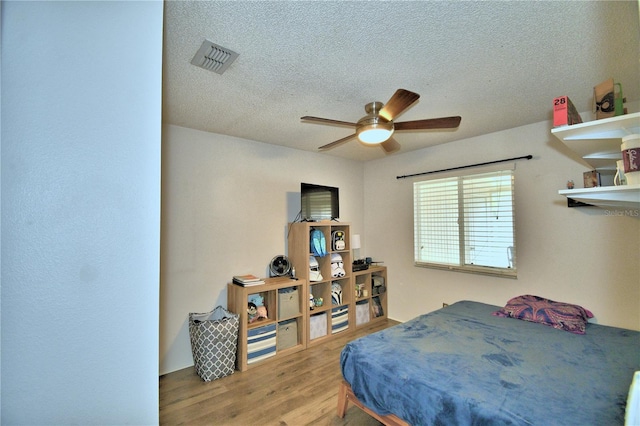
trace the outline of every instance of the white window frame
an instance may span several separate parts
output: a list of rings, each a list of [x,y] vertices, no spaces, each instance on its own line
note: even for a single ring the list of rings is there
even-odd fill
[[[514,179],[514,170],[500,170],[487,172],[414,182],[414,266],[511,278],[517,278]]]

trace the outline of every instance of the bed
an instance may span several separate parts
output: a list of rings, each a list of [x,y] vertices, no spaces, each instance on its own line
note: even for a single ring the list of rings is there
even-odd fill
[[[344,380],[340,385],[338,416],[343,416],[350,401],[386,424],[435,425],[533,425],[620,425],[624,424],[626,401],[635,371],[640,370],[640,332],[588,323],[581,334],[553,328],[542,324],[494,315],[502,307],[469,301],[462,301],[404,323],[355,340],[347,344],[341,353],[340,363]]]

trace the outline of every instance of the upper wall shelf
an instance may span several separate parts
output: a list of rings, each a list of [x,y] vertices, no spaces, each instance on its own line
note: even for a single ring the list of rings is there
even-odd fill
[[[582,157],[585,161],[595,169],[604,170],[602,169],[616,170],[616,160],[622,159],[620,147],[622,137],[632,134],[640,133],[640,113],[633,113],[620,116],[586,122],[573,125],[554,128],[550,132],[572,150]]]
[[[572,150],[582,157],[593,169],[604,170],[616,170],[616,161],[622,159],[620,146],[623,137],[632,134],[640,134],[640,113],[634,113],[552,129],[551,133]],[[605,207],[617,207],[640,208],[640,185],[614,186],[567,190],[560,190],[559,193],[569,198],[593,205]]]

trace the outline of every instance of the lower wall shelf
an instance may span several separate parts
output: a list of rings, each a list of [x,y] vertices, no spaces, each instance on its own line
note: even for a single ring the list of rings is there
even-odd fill
[[[634,185],[610,186],[590,188],[562,190],[558,191],[559,194],[580,202],[595,206],[604,207],[627,208],[640,208],[640,184]]]

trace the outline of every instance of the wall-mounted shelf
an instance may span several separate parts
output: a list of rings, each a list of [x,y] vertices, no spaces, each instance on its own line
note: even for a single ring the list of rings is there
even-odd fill
[[[616,170],[616,161],[622,159],[620,147],[622,137],[632,134],[640,134],[640,112],[619,116],[551,129],[551,133],[572,150],[582,157],[593,169],[601,170]],[[559,194],[578,201],[592,205],[606,207],[640,208],[640,185],[627,185],[565,190],[560,190]]]
[[[632,134],[640,134],[640,113],[633,113],[614,117],[566,126],[558,127],[551,130],[552,134],[580,156],[595,169],[601,170],[605,169],[616,170],[616,160],[621,160],[621,152],[620,147],[622,137]]]
[[[605,207],[640,208],[640,184],[636,185],[610,186],[590,188],[563,190],[558,191],[560,194],[572,199],[584,203],[597,206]]]

